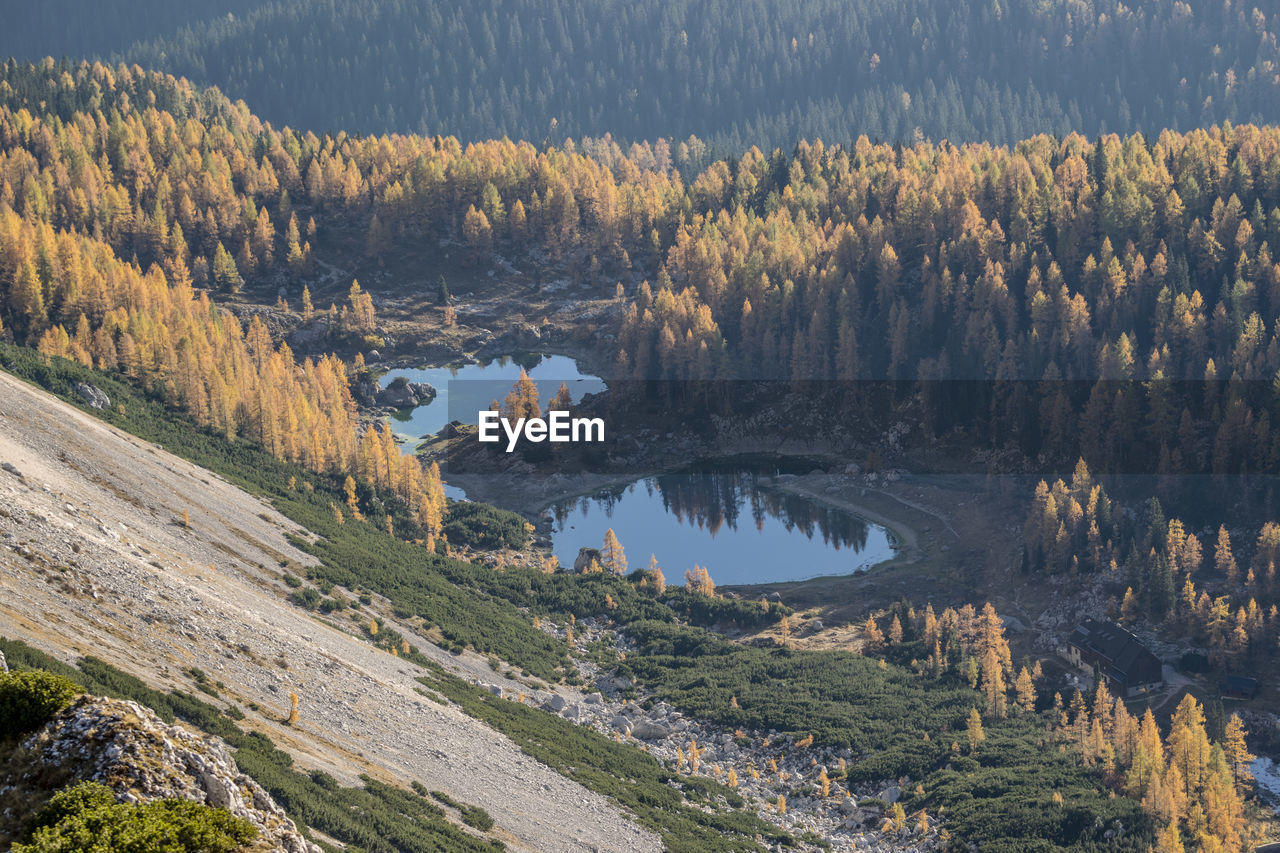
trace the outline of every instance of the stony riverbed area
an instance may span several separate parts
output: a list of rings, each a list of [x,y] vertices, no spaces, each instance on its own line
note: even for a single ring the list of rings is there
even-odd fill
[[[696,749],[699,757],[696,773],[729,784],[731,769],[736,777],[737,791],[757,814],[794,835],[824,840],[838,850],[877,851],[930,851],[940,849],[946,839],[945,819],[918,811],[904,811],[895,819],[895,805],[918,783],[906,778],[844,785],[842,765],[849,766],[856,757],[852,750],[798,745],[794,738],[775,731],[727,731],[693,718],[588,659],[580,658],[576,665],[594,690],[512,690],[491,683],[489,689],[505,698],[539,706],[576,724],[587,726],[611,738],[632,743],[672,767],[681,762],[681,773],[692,773],[689,755]],[[578,620],[573,627],[576,647],[584,649],[602,640],[623,655],[634,652],[634,644],[601,619]],[[543,628],[563,640],[566,626],[547,625]],[[821,796],[821,778],[824,772],[828,779],[828,797]],[[778,809],[778,796],[785,797],[785,813]],[[809,842],[804,849],[819,849]]]

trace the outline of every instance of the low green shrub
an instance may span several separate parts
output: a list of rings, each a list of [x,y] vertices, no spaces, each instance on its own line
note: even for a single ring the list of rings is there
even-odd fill
[[[82,689],[68,677],[44,671],[0,673],[0,738],[4,738],[23,735],[38,729],[69,704]]]
[[[97,782],[84,782],[55,794],[47,805],[34,816],[27,830],[27,840],[12,847],[13,853],[78,853],[89,850],[99,853],[233,853],[257,836],[257,829],[246,821],[232,816],[228,811],[181,799],[167,799],[144,804],[117,803],[110,789]]]
[[[469,545],[474,548],[491,549],[506,547],[516,549],[522,548],[529,540],[524,518],[519,514],[481,503],[457,501],[450,504],[446,516],[443,532],[453,546]]]
[[[320,592],[313,588],[308,587],[295,591],[291,597],[295,604],[309,610],[314,610],[318,608],[322,600]]]

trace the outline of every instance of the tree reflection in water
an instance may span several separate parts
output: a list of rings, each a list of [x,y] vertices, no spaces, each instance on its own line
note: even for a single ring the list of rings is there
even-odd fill
[[[557,545],[584,544],[595,547],[606,528],[630,524],[630,535],[622,544],[634,548],[633,562],[653,551],[676,568],[689,561],[709,559],[695,544],[692,554],[678,544],[671,523],[706,532],[713,540],[727,536],[732,540],[747,530],[761,531],[769,524],[769,535],[755,538],[735,564],[720,570],[743,574],[743,578],[716,577],[721,583],[752,582],[837,572],[864,567],[851,564],[849,558],[825,559],[817,552],[864,552],[873,562],[892,556],[884,531],[856,516],[779,488],[775,475],[786,474],[776,463],[736,461],[716,466],[648,478],[556,504],[550,509],[555,523]],[[626,511],[618,510],[624,500],[630,500]],[[573,556],[568,547],[560,559]],[[745,561],[759,565],[739,565]]]

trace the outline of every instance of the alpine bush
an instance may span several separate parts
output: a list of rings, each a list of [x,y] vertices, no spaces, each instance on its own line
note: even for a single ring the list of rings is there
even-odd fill
[[[0,672],[0,739],[26,734],[38,729],[69,704],[81,690],[77,684],[63,676],[44,671]]]

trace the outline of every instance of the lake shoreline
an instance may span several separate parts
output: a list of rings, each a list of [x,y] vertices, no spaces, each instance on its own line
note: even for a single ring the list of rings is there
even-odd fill
[[[760,488],[790,495],[885,529],[895,553],[889,558],[849,572],[823,573],[804,578],[748,584],[722,584],[723,589],[748,591],[853,576],[869,576],[897,566],[916,563],[936,552],[939,546],[930,518],[949,528],[949,522],[936,511],[894,493],[902,488],[895,483],[873,486],[863,483],[864,476],[822,471],[803,475],[785,475],[764,479]],[[463,489],[469,498],[520,513],[531,521],[548,548],[552,546],[553,526],[550,511],[555,505],[593,496],[602,491],[687,471],[688,465],[654,467],[641,473],[554,475],[545,478],[525,477],[513,483],[510,475],[459,475],[448,482]],[[782,459],[811,459],[836,467],[848,461],[809,452],[774,451],[768,455]],[[733,454],[697,459],[699,465],[731,461],[743,454]]]
[[[585,472],[544,474],[514,458],[509,471],[450,475],[446,465],[445,481],[465,492],[466,499],[489,503],[522,514],[533,523],[540,546],[555,551],[555,523],[549,511],[557,505],[615,490],[649,479],[688,471],[692,464],[732,466],[733,460],[753,456],[814,463],[810,473],[763,477],[759,487],[793,497],[883,529],[893,553],[885,559],[846,571],[824,571],[808,577],[756,584],[722,584],[727,588],[747,589],[779,583],[795,584],[876,573],[889,567],[915,563],[935,554],[938,543],[923,534],[933,516],[950,525],[937,513],[894,494],[896,483],[878,474],[865,474],[851,464],[852,456],[832,454],[830,445],[771,435],[724,436],[710,442],[687,441],[646,465],[624,472]],[[397,365],[379,365],[381,378],[407,371],[442,370],[460,364],[489,364],[500,355],[484,361],[480,352],[441,364],[412,368],[403,360]],[[407,432],[399,432],[407,440],[406,450],[428,458],[447,459],[449,442],[438,438],[418,439]],[[590,378],[591,362],[573,348],[552,346],[543,347],[535,354],[548,359],[557,357],[572,360],[577,377]],[[409,423],[388,417],[393,429],[403,430]],[[641,430],[636,441],[654,438]],[[505,356],[515,361],[522,356],[512,353]]]

